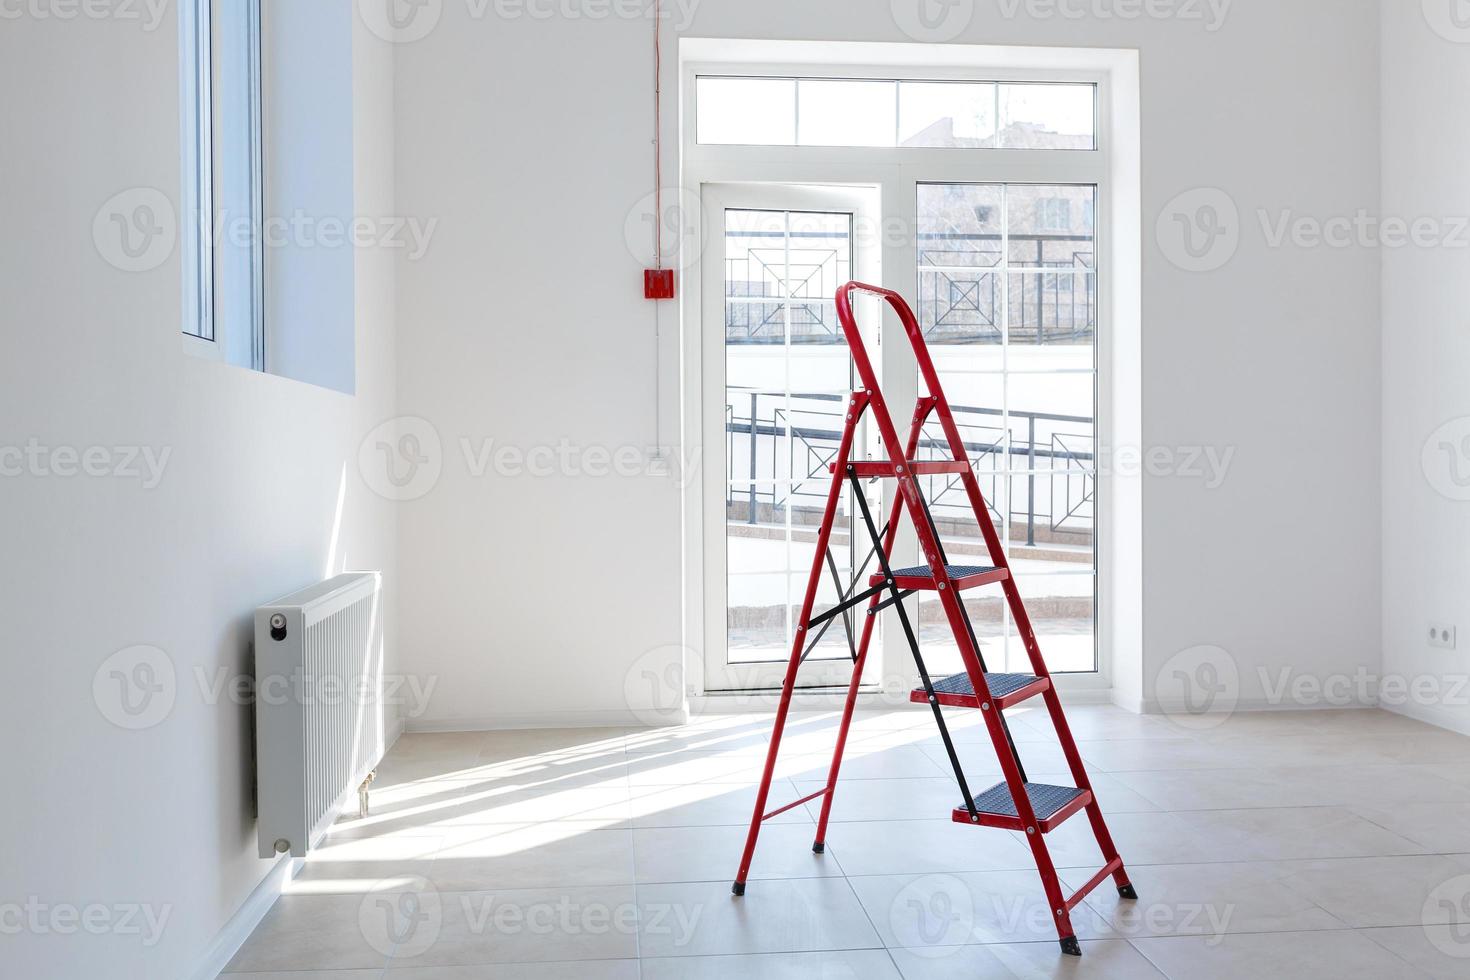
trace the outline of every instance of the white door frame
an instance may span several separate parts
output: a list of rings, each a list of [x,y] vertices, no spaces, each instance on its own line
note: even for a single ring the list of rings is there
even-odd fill
[[[703,379],[701,388],[703,444],[707,449],[726,445],[724,411],[726,386],[725,325],[725,257],[724,214],[726,209],[842,213],[852,215],[852,278],[873,280],[881,277],[876,241],[867,231],[878,221],[877,188],[818,184],[709,183],[701,185],[701,210],[710,227],[699,270]],[[725,502],[730,487],[724,451],[705,452],[702,473],[704,513],[703,539],[704,621],[704,691],[741,692],[779,688],[787,666],[789,650],[782,650],[780,661],[731,665],[727,655],[727,516]],[[851,660],[811,659],[804,665],[797,682],[800,689],[845,688],[851,679]],[[869,662],[875,666],[882,663],[881,642],[876,635]],[[861,455],[867,452],[866,424],[854,449]],[[805,568],[792,567],[789,572],[804,585]],[[856,538],[851,546],[860,554],[866,551]]]
[[[1097,444],[1104,451],[1139,440],[1139,258],[1140,246],[1136,53],[1127,51],[851,43],[761,42],[693,38],[681,40],[681,185],[686,195],[708,183],[878,184],[884,218],[912,228],[917,221],[917,183],[1089,183],[1099,186],[1096,218],[1099,283]],[[695,78],[700,74],[842,77],[1089,81],[1098,86],[1097,151],[1060,151],[711,146],[695,143]],[[1112,683],[1115,638],[1122,640],[1130,707],[1141,638],[1140,555],[1141,505],[1137,481],[1100,471],[1098,476],[1096,617],[1098,673],[1057,676],[1059,689],[1104,698]],[[705,215],[687,205],[683,261],[689,272],[683,298],[683,428],[687,447],[703,454],[701,318],[698,257],[711,231]],[[695,487],[685,495],[685,643],[703,649],[708,640],[704,598],[706,530],[702,489]],[[911,244],[900,235],[882,242],[883,286],[911,295],[917,274]],[[908,658],[890,657],[883,687],[906,696],[915,672]],[[899,405],[914,396],[912,371],[890,371],[885,379],[889,401]],[[686,678],[691,696],[707,691],[704,656],[689,656]],[[1121,372],[1125,388],[1113,392],[1115,367]],[[1112,575],[1127,594],[1114,595]],[[866,59],[847,61],[839,49]],[[1121,412],[1121,428],[1115,428],[1114,408]],[[1109,481],[1124,492],[1114,497]]]

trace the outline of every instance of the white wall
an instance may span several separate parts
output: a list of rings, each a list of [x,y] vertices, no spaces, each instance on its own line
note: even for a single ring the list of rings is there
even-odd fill
[[[7,20],[0,32],[0,78],[8,95],[0,112],[0,210],[6,225],[0,240],[0,446],[144,446],[171,451],[161,484],[145,490],[135,478],[0,477],[0,620],[4,625],[0,723],[8,753],[0,828],[1,903],[35,898],[49,908],[144,904],[169,915],[160,944],[146,949],[138,935],[4,935],[1,973],[14,977],[158,978],[191,976],[213,939],[270,868],[255,856],[249,707],[208,702],[198,682],[249,670],[250,613],[255,605],[322,578],[329,570],[376,568],[386,572],[388,649],[395,650],[396,540],[393,509],[367,490],[356,469],[357,446],[366,432],[393,412],[394,302],[391,256],[361,253],[356,260],[356,397],[186,356],[180,340],[180,267],[177,252],[152,271],[127,273],[107,264],[93,239],[93,218],[106,200],[130,187],[160,188],[177,208],[180,173],[177,41],[173,4],[155,30],[122,20]],[[391,57],[349,17],[347,0],[337,0],[342,29],[354,31],[356,200],[364,214],[392,213]],[[94,674],[114,652],[140,643],[165,651],[178,678],[174,708],[155,727],[131,732],[112,725],[93,698]]]
[[[651,47],[647,21],[579,18],[471,17],[483,5],[447,2],[433,31],[397,49],[398,202],[407,213],[443,218],[432,254],[401,269],[399,311],[406,336],[399,362],[400,408],[433,424],[445,448],[438,486],[400,512],[405,633],[415,669],[440,682],[427,724],[621,718],[630,706],[624,680],[646,652],[681,640],[678,494],[667,480],[472,476],[458,445],[490,438],[519,445],[642,446],[654,440],[653,387],[662,386],[665,440],[676,423],[677,333],[665,312],[661,376],[654,372],[652,310],[639,291],[641,262],[625,242],[625,222],[652,188],[649,136]],[[1265,699],[1259,668],[1323,675],[1379,667],[1378,402],[1378,259],[1370,248],[1270,247],[1256,210],[1330,217],[1378,207],[1378,11],[1374,0],[1236,0],[1218,31],[1194,21],[1045,16],[1046,5],[958,4],[973,15],[956,42],[1140,48],[1142,59],[1145,445],[1236,450],[1225,484],[1212,491],[1193,477],[1149,477],[1145,484],[1143,701],[1154,698],[1154,674],[1176,653],[1204,643],[1226,649],[1238,669],[1244,705]],[[887,2],[703,0],[685,36],[907,41]],[[1204,186],[1225,189],[1243,214],[1239,251],[1225,268],[1204,275],[1173,266],[1152,238],[1156,220],[1177,194]]]
[[[1383,510],[1384,572],[1382,639],[1385,675],[1426,687],[1394,709],[1470,733],[1470,691],[1462,690],[1470,632],[1470,557],[1462,543],[1470,532],[1470,494],[1463,483],[1470,460],[1470,386],[1465,381],[1470,368],[1470,235],[1460,227],[1470,213],[1470,185],[1466,179],[1466,161],[1470,159],[1470,106],[1463,97],[1470,80],[1470,32],[1437,34],[1415,5],[1383,4],[1383,214],[1435,221],[1441,235],[1453,235],[1454,247],[1385,249],[1383,255]],[[1431,622],[1460,627],[1459,651],[1432,650],[1426,640]]]

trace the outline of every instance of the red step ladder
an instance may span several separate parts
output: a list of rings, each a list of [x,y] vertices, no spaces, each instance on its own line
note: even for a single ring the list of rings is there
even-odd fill
[[[910,699],[931,706],[964,802],[952,812],[954,822],[1023,832],[1034,856],[1064,954],[1082,955],[1069,913],[1110,876],[1124,899],[1137,898],[1093,792],[1024,605],[915,316],[903,297],[893,291],[854,282],[838,289],[837,312],[862,384],[849,403],[816,549],[751,824],[732,892],[743,895],[762,823],[797,806],[823,799],[813,850],[822,854],[842,759],[878,611],[894,608],[924,684]],[[825,789],[768,813],[768,795],[799,669],[833,621],[868,603],[859,643],[853,649],[854,667]],[[896,310],[912,347],[927,391],[918,400],[906,442],[901,443],[852,313],[853,293],[878,295]],[[844,484],[849,485],[873,549],[858,576],[859,580],[875,556],[880,567],[860,593],[856,580],[844,590],[837,606],[816,616],[813,609]],[[960,477],[990,555],[989,567],[950,565],[917,478],[930,474]],[[988,673],[960,592],[999,583],[1032,664],[1032,674]],[[1045,702],[1075,783],[1071,788],[1029,783],[1002,711],[1038,696]],[[980,709],[1004,775],[1004,781],[975,795],[968,786],[940,706]],[[965,665],[965,673],[933,681],[926,669],[904,600],[919,592],[937,592]],[[1071,817],[1085,810],[1106,864],[1073,896],[1064,893],[1044,837]],[[927,565],[894,570],[890,563],[902,509],[913,522]],[[894,478],[899,486],[885,528],[877,528],[862,488],[862,480]],[[853,461],[856,428],[868,413],[877,427],[887,461]],[[916,460],[923,428],[932,414],[943,428],[952,459],[938,462]]]

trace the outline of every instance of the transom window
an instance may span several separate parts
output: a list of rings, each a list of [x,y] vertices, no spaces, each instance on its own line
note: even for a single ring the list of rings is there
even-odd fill
[[[1067,83],[701,76],[697,80],[697,141],[702,144],[734,145],[1096,150],[1096,85],[1084,83]]]

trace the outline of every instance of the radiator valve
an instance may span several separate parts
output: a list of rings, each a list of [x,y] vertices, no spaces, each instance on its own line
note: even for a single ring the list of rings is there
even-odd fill
[[[369,793],[370,787],[376,776],[376,770],[369,773],[358,789],[359,805],[359,819],[366,819],[369,815]]]

